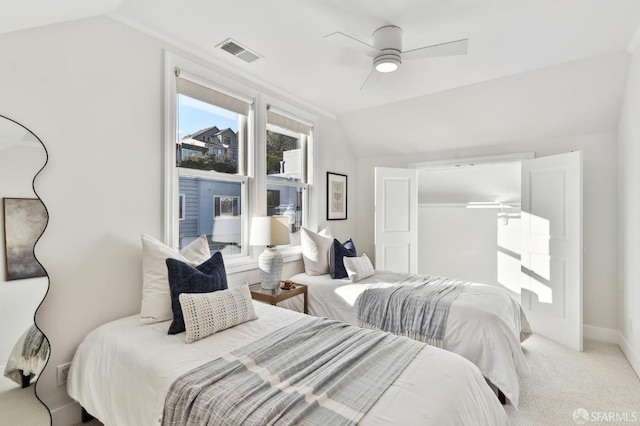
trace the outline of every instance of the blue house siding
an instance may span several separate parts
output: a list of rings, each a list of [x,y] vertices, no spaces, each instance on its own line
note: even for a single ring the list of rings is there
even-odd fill
[[[188,244],[192,240],[201,234],[198,233],[198,185],[196,179],[180,177],[179,182],[179,193],[185,195],[185,204],[184,219],[180,221],[179,227],[180,245],[182,247]]]
[[[215,217],[214,196],[228,196],[237,197],[238,202],[237,207],[238,215],[241,210],[241,183],[219,181],[196,177],[190,177],[180,176],[179,181],[179,193],[185,195],[185,204],[184,219],[180,221],[179,229],[180,247],[184,247],[200,235],[207,235],[212,252],[220,250],[230,244],[237,244],[241,242],[240,229],[241,216],[223,216]]]
[[[179,193],[185,195],[185,204],[184,219],[180,221],[179,229],[180,247],[182,248],[201,235],[207,235],[212,252],[222,250],[226,247],[239,246],[241,242],[241,219],[240,212],[242,207],[241,192],[241,183],[215,180],[197,177],[180,176],[179,181]],[[295,222],[290,230],[295,233],[301,225],[301,188],[282,186],[271,182],[267,188],[277,205],[270,206],[268,215],[295,213]],[[237,215],[215,216],[216,208],[214,204],[215,197],[237,197]]]
[[[198,232],[201,236],[203,234],[212,235],[214,219],[214,206],[213,204],[215,196],[231,196],[238,197],[238,211],[241,211],[240,199],[241,189],[241,183],[206,180],[204,179],[198,179],[199,206],[198,207],[199,216],[198,227]]]

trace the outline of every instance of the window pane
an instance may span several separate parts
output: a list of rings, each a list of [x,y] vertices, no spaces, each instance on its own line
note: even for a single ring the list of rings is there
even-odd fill
[[[284,130],[278,132],[274,126],[271,130],[267,130],[267,178],[271,181],[279,181],[303,182],[304,166],[304,159],[302,146],[300,142],[300,137]]]
[[[290,245],[295,246],[301,244],[300,235],[300,228],[302,224],[303,211],[302,210],[302,188],[272,184],[268,184],[267,188],[268,210],[267,216],[279,215],[283,215],[288,217],[290,229]]]
[[[238,173],[238,150],[243,144],[239,130],[246,121],[246,116],[179,93],[177,99],[177,109],[176,162],[178,167],[205,170],[234,174]]]
[[[215,212],[214,216],[227,217],[234,216],[238,216],[238,197],[214,197],[215,202],[219,203],[219,208],[217,205],[214,210]]]
[[[199,236],[206,233],[212,254],[220,250],[225,255],[239,254],[241,251],[242,231],[241,202],[242,186],[241,182],[233,182],[199,177],[179,176],[179,192],[185,196],[184,213],[184,220],[180,221],[179,228],[180,248],[184,247]]]

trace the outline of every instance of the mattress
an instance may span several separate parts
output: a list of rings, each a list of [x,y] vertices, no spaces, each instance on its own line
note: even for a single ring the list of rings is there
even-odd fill
[[[471,283],[451,305],[445,331],[443,348],[462,356],[475,364],[486,378],[501,391],[516,408],[519,402],[519,379],[529,376],[529,367],[520,345],[521,339],[531,334],[530,326],[519,304],[504,290],[495,286]],[[312,276],[302,273],[293,276],[290,280],[308,286],[308,310],[311,315],[326,317],[357,325],[357,297],[372,285],[397,280],[398,274],[377,270],[374,275],[353,284],[348,278],[340,279],[332,279],[328,274]],[[303,301],[302,297],[294,297],[279,303],[279,306],[302,312]]]
[[[220,332],[191,344],[184,344],[185,334],[167,335],[169,322],[141,326],[137,315],[110,322],[91,332],[79,346],[74,356],[68,377],[67,391],[71,397],[107,426],[114,425],[156,425],[160,423],[166,394],[171,384],[178,376],[209,361],[232,351],[277,329],[294,323],[302,314],[254,301],[258,319]],[[470,424],[509,425],[508,418],[478,369],[464,358],[426,344],[409,365],[382,395],[361,421],[361,425],[413,424],[451,425]]]

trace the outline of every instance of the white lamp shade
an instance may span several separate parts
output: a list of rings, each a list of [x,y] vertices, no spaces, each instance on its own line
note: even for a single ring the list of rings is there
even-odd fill
[[[285,216],[269,216],[267,217],[253,217],[251,226],[250,245],[259,246],[263,245],[266,246],[283,245],[290,244],[288,218]]]

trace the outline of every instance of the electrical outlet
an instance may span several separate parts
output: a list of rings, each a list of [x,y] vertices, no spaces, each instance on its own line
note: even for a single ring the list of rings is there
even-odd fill
[[[61,386],[67,383],[68,372],[71,365],[71,363],[70,362],[57,366],[57,386]]]

